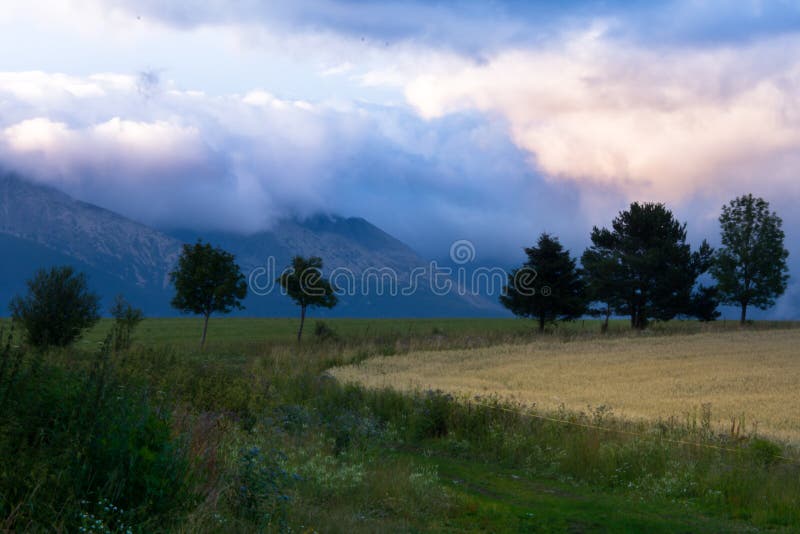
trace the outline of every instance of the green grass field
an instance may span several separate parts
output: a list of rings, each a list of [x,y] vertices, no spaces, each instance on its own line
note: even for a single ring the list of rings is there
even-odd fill
[[[491,351],[496,344],[583,343],[600,337],[598,321],[580,321],[537,333],[532,322],[514,319],[326,320],[336,337],[316,340],[312,317],[302,345],[295,343],[297,319],[212,318],[207,349],[199,350],[200,319],[146,319],[135,332],[133,348],[115,353],[99,349],[113,323],[105,319],[73,347],[39,354],[12,348],[0,354],[0,531],[42,531],[155,532],[704,532],[797,531],[800,527],[800,452],[790,446],[745,436],[717,435],[703,416],[693,421],[627,421],[598,409],[543,414],[555,420],[527,417],[513,403],[489,396],[478,404],[439,392],[374,389],[338,383],[331,375],[332,367],[355,364],[371,357],[450,349]],[[624,321],[616,321],[610,330],[617,344],[633,338],[740,330],[736,323],[674,322],[654,325],[647,333],[631,332]],[[794,323],[755,323],[749,329],[796,328]]]
[[[509,341],[525,342],[538,335],[535,323],[531,320],[515,318],[447,318],[403,319],[342,319],[323,320],[338,336],[342,343],[353,346],[392,343],[403,340],[436,341],[457,344],[492,344]],[[232,348],[257,353],[265,347],[294,345],[300,319],[292,318],[246,318],[212,317],[209,323],[207,343],[209,350]],[[203,320],[195,316],[182,318],[148,318],[141,323],[136,334],[137,342],[146,346],[164,346],[194,348],[199,342]],[[737,321],[721,321],[704,324],[694,321],[672,321],[653,325],[649,331],[663,334],[734,330],[740,328]],[[548,334],[566,337],[594,336],[599,332],[601,320],[586,319],[561,324],[548,328]],[[112,319],[103,319],[79,341],[79,345],[87,347],[102,341],[113,323]],[[633,335],[626,320],[611,320],[609,330],[611,335]],[[781,328],[796,326],[794,322],[756,322],[752,328]],[[312,317],[306,320],[304,339],[313,343],[315,325],[319,320]]]
[[[378,339],[394,339],[404,337],[420,337],[439,334],[458,336],[474,334],[487,336],[520,335],[531,330],[531,322],[514,319],[325,319],[326,323],[345,341],[353,343]],[[228,346],[232,344],[253,345],[266,344],[277,345],[295,343],[299,319],[291,318],[242,318],[212,317],[209,323],[208,340],[210,346]],[[202,327],[201,318],[182,318],[169,318],[147,319],[140,325],[137,334],[141,342],[154,345],[166,344],[179,345],[198,344]],[[84,338],[88,343],[101,341],[113,321],[105,318]],[[306,321],[304,336],[311,341],[317,320],[312,317]]]

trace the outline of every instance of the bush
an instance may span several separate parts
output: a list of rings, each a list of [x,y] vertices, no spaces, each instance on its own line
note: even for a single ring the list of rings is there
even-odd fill
[[[26,332],[28,342],[35,347],[44,348],[51,346],[63,347],[72,343],[87,329],[96,324],[99,319],[99,296],[88,290],[86,274],[74,272],[71,266],[63,266],[40,270],[27,282],[28,293],[25,297],[17,296],[12,299],[9,307],[14,321],[22,325]]]
[[[12,346],[13,336],[13,331],[6,335],[4,329],[0,328],[0,413],[2,413],[6,403],[12,395],[13,389],[15,387],[24,357],[24,351]]]
[[[132,333],[144,317],[142,310],[134,307],[120,294],[115,298],[115,302],[110,311],[115,320],[114,327],[114,347],[115,351],[124,350],[130,348],[132,341]]]
[[[777,444],[761,438],[754,438],[749,444],[748,451],[753,462],[761,466],[769,466],[779,461],[783,451]]]
[[[321,342],[332,341],[337,341],[339,338],[338,334],[326,323],[323,321],[316,321],[315,326],[314,332],[314,336],[316,340]]]
[[[3,459],[3,469],[0,473],[0,519],[10,530],[76,530],[87,522],[110,529],[133,524],[149,528],[172,520],[193,503],[194,496],[188,482],[190,465],[182,439],[172,434],[171,407],[153,396],[149,390],[120,375],[110,356],[110,339],[91,361],[89,373],[73,359],[68,369],[45,361],[38,368],[24,360],[13,394],[0,412],[0,455]]]
[[[297,475],[290,473],[283,468],[286,458],[281,451],[273,451],[265,455],[258,446],[242,450],[239,460],[237,481],[237,490],[234,495],[234,509],[242,516],[256,523],[260,527],[272,526],[285,531],[286,521],[286,507],[290,497],[287,489],[298,479]]]

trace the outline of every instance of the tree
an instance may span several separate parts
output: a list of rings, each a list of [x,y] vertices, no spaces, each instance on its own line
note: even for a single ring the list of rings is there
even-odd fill
[[[768,202],[749,194],[735,199],[723,207],[719,220],[721,228],[722,246],[717,253],[711,272],[718,282],[721,301],[726,304],[739,305],[741,309],[740,323],[745,324],[749,305],[764,310],[774,305],[775,299],[785,292],[788,280],[787,251],[784,247],[784,235],[781,218],[774,212],[770,211]]]
[[[720,303],[719,296],[719,289],[715,286],[707,286],[700,284],[693,292],[690,298],[689,306],[686,315],[697,319],[702,322],[708,322],[716,320],[721,314],[717,310]],[[714,249],[704,240],[702,245],[693,255],[693,263],[694,271],[698,276],[709,271],[713,265],[714,261]]]
[[[293,258],[289,269],[285,270],[277,280],[284,290],[301,309],[300,323],[297,336],[298,343],[301,339],[307,308],[316,307],[333,308],[339,301],[334,293],[335,289],[328,280],[323,277],[321,270],[323,266],[322,259],[314,256],[307,258],[298,255]]]
[[[615,277],[615,273],[618,266],[613,256],[597,250],[593,247],[585,251],[581,259],[586,287],[586,303],[595,304],[587,309],[589,315],[603,317],[601,332],[607,333],[609,325],[609,321],[614,309],[622,306],[623,300],[618,297],[620,290],[618,281]]]
[[[700,285],[696,291],[692,296],[688,315],[696,318],[702,322],[708,322],[716,320],[721,315],[717,309],[719,305],[719,291],[717,286],[708,286]]]
[[[9,307],[14,321],[20,323],[25,329],[28,342],[35,347],[42,348],[53,346],[63,347],[72,343],[87,329],[96,324],[99,319],[99,307],[100,297],[88,289],[87,278],[84,273],[76,273],[70,265],[37,271],[33,278],[27,281],[28,292],[26,296],[14,296]]]
[[[686,225],[679,223],[663,204],[635,202],[613,220],[611,229],[594,227],[591,235],[592,245],[582,256],[582,264],[588,280],[589,293],[595,302],[603,302],[608,310],[621,315],[629,315],[632,328],[644,329],[650,319],[669,320],[680,314],[691,314],[692,292],[697,279],[707,267],[710,248],[705,242],[698,252],[693,253],[686,241]]]
[[[536,246],[524,249],[528,258],[521,268],[509,273],[508,282],[500,299],[501,304],[518,316],[533,317],[538,321],[539,331],[543,331],[546,323],[561,320],[572,320],[581,316],[586,312],[585,285],[576,266],[576,262],[562,246],[557,239],[544,232],[539,238]],[[535,272],[536,289],[530,282],[532,277],[521,276],[527,271],[531,276]]]
[[[183,313],[192,313],[204,316],[203,330],[200,344],[202,349],[205,343],[209,318],[215,312],[226,314],[235,309],[244,309],[240,301],[247,295],[247,285],[244,277],[235,261],[234,256],[218,247],[214,248],[209,244],[199,240],[195,245],[184,244],[178,263],[177,269],[170,273],[170,278],[176,289],[176,293],[170,304]]]

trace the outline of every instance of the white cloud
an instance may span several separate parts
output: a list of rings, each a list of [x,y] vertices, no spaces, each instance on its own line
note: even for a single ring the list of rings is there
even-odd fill
[[[337,76],[341,75],[346,74],[354,70],[356,66],[352,63],[348,61],[340,63],[324,69],[320,74],[320,75],[324,77],[331,76]]]
[[[23,120],[5,128],[0,139],[9,148],[9,155],[19,168],[29,170],[40,176],[73,176],[76,180],[80,172],[96,174],[106,173],[110,176],[136,176],[146,179],[167,174],[171,169],[196,167],[205,164],[204,146],[197,129],[163,121],[145,122],[126,120],[114,117],[104,122],[81,128],[73,128],[62,122],[56,122],[44,117]]]
[[[334,176],[332,169],[366,137],[368,119],[357,113],[343,113],[303,101],[282,100],[260,89],[242,95],[208,96],[201,92],[176,90],[170,82],[161,82],[145,95],[139,90],[136,77],[110,74],[80,77],[38,72],[0,73],[0,108],[9,111],[0,115],[0,160],[3,164],[39,180],[55,184],[80,197],[150,223],[171,226],[199,226],[245,230],[262,229],[277,217],[322,209]]]
[[[406,106],[384,106],[354,101],[311,102],[279,98],[263,88],[220,96],[180,88],[169,80],[154,76],[146,92],[139,89],[138,77],[111,73],[80,77],[54,73],[0,73],[0,166],[54,185],[79,198],[160,227],[187,227],[241,231],[265,229],[277,218],[325,211],[365,217],[421,247],[434,241],[442,247],[452,231],[462,235],[474,220],[520,219],[519,207],[510,207],[506,192],[511,186],[517,190],[512,206],[542,206],[541,216],[549,210],[537,187],[542,184],[527,171],[520,152],[509,143],[501,125],[485,122],[479,117],[430,124],[420,119]],[[470,231],[472,236],[485,235],[493,247],[514,240],[510,233],[500,240],[488,223]],[[69,89],[73,87],[93,87],[77,98]],[[411,209],[416,215],[410,219],[395,215]]]
[[[29,71],[25,72],[0,72],[0,92],[8,94],[16,98],[32,104],[52,104],[70,99],[80,99],[94,97],[101,97],[106,95],[103,85],[109,83],[117,85],[129,85],[130,77],[104,75],[100,74],[87,78],[76,77],[63,74],[50,74],[39,71]]]

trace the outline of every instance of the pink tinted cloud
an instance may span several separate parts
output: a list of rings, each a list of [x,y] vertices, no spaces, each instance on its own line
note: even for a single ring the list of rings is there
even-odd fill
[[[602,186],[616,188],[632,199],[644,197],[667,201],[685,200],[697,193],[712,195],[743,187],[797,190],[788,155],[800,153],[800,38],[788,37],[734,48],[643,50],[620,45],[604,37],[601,29],[567,38],[564,42],[547,50],[502,52],[483,64],[465,62],[412,77],[406,86],[406,98],[421,116],[431,119],[475,108],[506,120],[512,141],[530,154],[531,165],[554,180],[567,180],[591,187]]]
[[[115,117],[103,122],[82,127],[72,127],[63,122],[57,122],[45,117],[38,117],[24,120],[6,127],[0,136],[16,166],[41,176],[61,176],[78,178],[78,171],[90,173],[105,173],[111,176],[135,176],[141,180],[162,178],[174,169],[198,167],[205,163],[205,151],[198,129],[164,121],[147,122],[128,120]]]

